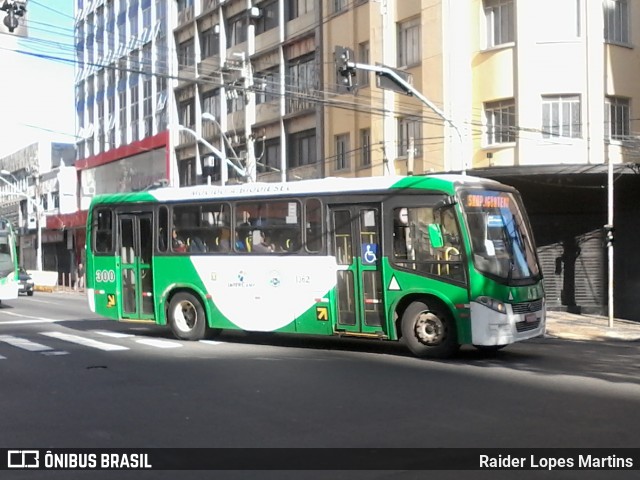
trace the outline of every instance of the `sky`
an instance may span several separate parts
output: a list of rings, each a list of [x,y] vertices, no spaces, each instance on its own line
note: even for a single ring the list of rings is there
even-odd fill
[[[75,143],[76,123],[74,93],[75,68],[74,63],[74,0],[28,0],[25,24],[28,28],[28,38],[20,38],[13,34],[0,21],[0,159],[40,140]],[[0,11],[0,19],[4,19],[6,13]]]

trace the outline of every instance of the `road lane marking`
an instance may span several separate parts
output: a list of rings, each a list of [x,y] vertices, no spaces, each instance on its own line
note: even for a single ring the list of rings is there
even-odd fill
[[[58,322],[63,320],[41,317],[37,317],[25,315],[20,314],[12,312],[1,312],[7,315],[22,318],[26,320],[10,320],[8,321],[4,320],[0,320],[0,325],[15,325],[28,324],[49,323],[53,323]]]
[[[16,337],[8,335],[0,335],[0,341],[21,349],[33,352],[37,352],[50,351],[55,349],[48,346],[34,342],[21,338]]]
[[[137,343],[152,346],[159,348],[178,348],[184,346],[179,343],[166,340],[154,339],[140,339],[135,341]]]
[[[58,332],[40,332],[40,334],[51,337],[77,344],[105,351],[114,351],[129,350],[128,347],[102,342],[95,340],[75,335]]]
[[[221,341],[207,340],[199,340],[199,343],[207,344],[212,345],[216,345],[222,344],[226,343]]]
[[[135,337],[135,335],[118,332],[99,330],[92,330],[92,332],[97,334],[114,338],[128,338]]]

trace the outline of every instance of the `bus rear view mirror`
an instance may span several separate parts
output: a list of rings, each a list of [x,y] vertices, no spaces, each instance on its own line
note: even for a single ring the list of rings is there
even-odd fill
[[[444,241],[442,232],[440,224],[428,224],[428,230],[430,242],[432,248],[442,248],[444,245]]]

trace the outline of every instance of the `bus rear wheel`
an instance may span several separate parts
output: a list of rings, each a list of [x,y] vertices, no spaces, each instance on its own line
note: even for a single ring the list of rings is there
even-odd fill
[[[168,315],[170,326],[174,335],[181,340],[199,340],[204,338],[207,330],[206,316],[201,302],[193,295],[187,292],[180,292],[173,296],[169,304]]]
[[[430,305],[421,301],[417,301],[410,304],[403,314],[401,322],[402,338],[409,349],[414,355],[424,358],[446,358],[454,354],[459,348],[455,323],[451,315],[443,308],[436,304]]]

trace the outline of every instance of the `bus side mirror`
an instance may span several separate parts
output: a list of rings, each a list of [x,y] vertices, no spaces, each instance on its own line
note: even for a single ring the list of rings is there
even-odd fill
[[[428,230],[430,242],[432,248],[442,248],[444,245],[444,240],[440,224],[428,224]]]

